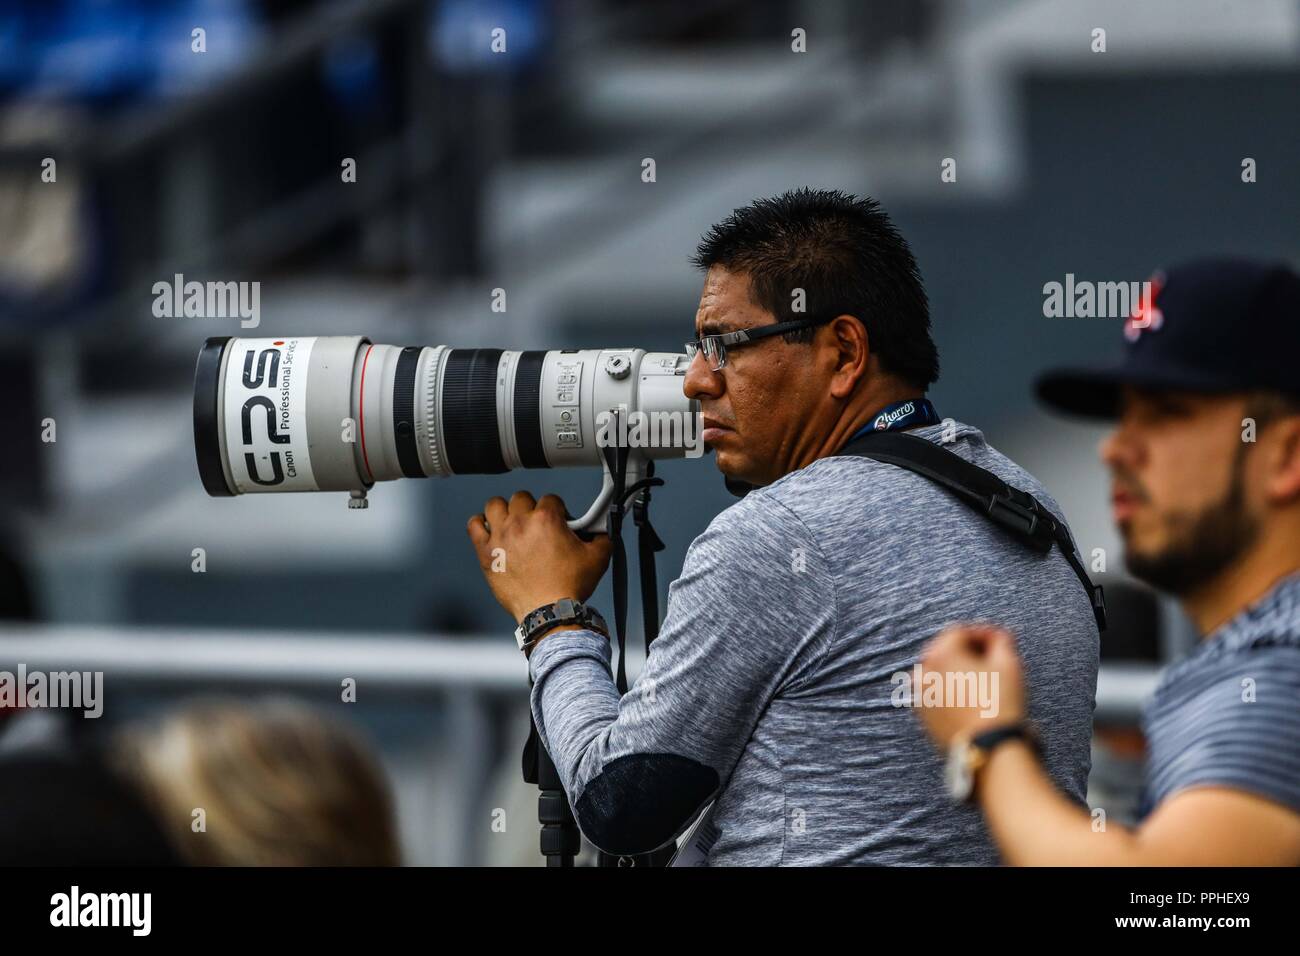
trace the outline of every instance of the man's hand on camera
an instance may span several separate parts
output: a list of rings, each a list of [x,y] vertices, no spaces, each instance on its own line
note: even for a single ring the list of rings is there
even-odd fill
[[[608,566],[612,550],[609,535],[599,534],[590,541],[581,540],[567,525],[566,506],[557,495],[546,495],[538,502],[526,491],[515,492],[509,502],[498,496],[487,501],[483,512],[469,519],[467,530],[486,578],[498,602],[519,622],[534,609],[567,597],[587,601]]]
[[[933,740],[942,748],[947,748],[959,736],[969,737],[995,727],[1015,723],[1025,716],[1024,688],[1021,664],[1014,637],[1004,629],[986,625],[961,625],[947,628],[936,636],[923,650],[920,662],[923,686],[912,688],[913,706]],[[941,694],[946,697],[953,684],[946,674],[960,675],[962,687],[972,689],[972,682],[965,675],[975,675],[976,700],[963,699],[959,707],[954,700],[942,699],[939,706],[923,706],[927,680],[943,678]],[[979,700],[986,689],[989,699]]]

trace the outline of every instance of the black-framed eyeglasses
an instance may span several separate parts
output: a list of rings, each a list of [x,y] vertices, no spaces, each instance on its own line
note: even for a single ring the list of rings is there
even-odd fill
[[[826,318],[812,318],[775,323],[771,325],[705,336],[685,343],[685,350],[689,361],[693,361],[697,353],[702,351],[712,371],[719,371],[726,366],[728,350],[774,335],[780,335],[825,324]]]

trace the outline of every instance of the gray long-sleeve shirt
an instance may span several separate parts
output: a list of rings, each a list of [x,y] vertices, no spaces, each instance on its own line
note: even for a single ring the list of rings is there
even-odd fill
[[[609,641],[590,631],[557,632],[542,641],[530,658],[533,715],[587,838],[610,853],[644,852],[679,834],[702,805],[717,795],[713,821],[720,829],[709,864],[992,864],[999,860],[976,807],[952,803],[942,783],[942,759],[897,691],[928,640],[950,622],[989,619],[1012,629],[1024,658],[1031,717],[1040,729],[1047,771],[1067,795],[1084,802],[1098,656],[1098,633],[1085,591],[1056,547],[1045,556],[1030,551],[933,482],[898,467],[856,457],[824,458],[752,493],[720,514],[689,548],[680,578],[671,585],[665,622],[636,681],[621,700],[611,677]],[[1035,496],[1059,517],[1060,509],[1035,479],[987,444],[979,430],[959,424],[946,447]],[[939,442],[945,425],[915,429],[911,434]]]

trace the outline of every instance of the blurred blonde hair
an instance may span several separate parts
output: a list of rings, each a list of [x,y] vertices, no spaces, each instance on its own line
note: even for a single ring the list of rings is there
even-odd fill
[[[169,716],[156,726],[127,728],[115,742],[115,763],[144,790],[160,816],[164,830],[186,860],[195,865],[310,866],[354,865],[381,866],[400,864],[391,797],[383,773],[360,739],[351,730],[296,702],[272,699],[249,704],[214,699],[193,704]],[[202,808],[205,827],[196,832],[197,810]]]

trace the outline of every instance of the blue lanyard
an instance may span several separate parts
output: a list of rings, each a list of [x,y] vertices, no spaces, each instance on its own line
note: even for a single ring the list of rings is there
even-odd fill
[[[849,440],[850,442],[870,431],[904,430],[929,425],[934,425],[942,422],[933,405],[928,399],[920,398],[891,404],[880,410],[873,418],[870,424],[863,426]]]

